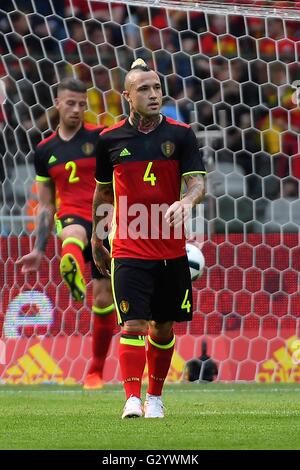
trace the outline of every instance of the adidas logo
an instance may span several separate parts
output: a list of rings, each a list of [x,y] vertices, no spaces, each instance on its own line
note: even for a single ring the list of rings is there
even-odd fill
[[[48,164],[54,164],[57,160],[57,158],[53,155],[52,154],[48,161]]]
[[[262,365],[259,372],[256,376],[256,382],[300,382],[300,341],[296,336],[292,336],[286,340],[286,346],[282,346],[273,353],[273,358],[266,360]]]
[[[72,377],[64,378],[62,369],[59,366],[42,346],[38,343],[29,348],[26,353],[18,359],[16,364],[6,370],[4,377],[2,377],[2,381],[7,384],[27,384],[31,385],[49,382],[60,384],[67,384],[69,385],[77,383]]]
[[[120,156],[121,157],[129,156],[132,154],[126,149],[128,148],[125,148],[121,151]]]

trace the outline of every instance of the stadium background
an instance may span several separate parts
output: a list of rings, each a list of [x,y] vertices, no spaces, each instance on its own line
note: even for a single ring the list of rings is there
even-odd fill
[[[0,122],[1,224],[1,275],[0,336],[6,349],[5,364],[0,365],[0,376],[3,383],[80,382],[88,368],[91,352],[90,294],[83,308],[72,303],[58,275],[59,243],[54,237],[47,250],[47,257],[38,276],[23,276],[14,261],[32,246],[32,216],[36,204],[31,150],[55,128],[57,119],[52,103],[56,83],[67,75],[75,75],[89,83],[89,110],[86,115],[87,122],[110,125],[123,117],[125,110],[121,97],[123,77],[135,58],[142,57],[158,71],[163,82],[165,98],[163,112],[191,124],[198,136],[208,171],[208,192],[205,204],[205,224],[207,239],[203,247],[206,263],[205,274],[194,285],[195,314],[193,322],[176,326],[177,346],[168,380],[179,381],[185,361],[199,354],[203,336],[208,340],[208,352],[219,364],[219,380],[299,381],[299,318],[300,296],[298,292],[300,255],[299,242],[299,193],[300,157],[298,138],[300,123],[297,89],[299,73],[300,23],[295,18],[299,2],[240,2],[242,15],[227,2],[217,9],[216,2],[199,2],[207,5],[194,11],[188,2],[181,2],[182,8],[160,8],[152,2],[109,2],[68,0],[64,1],[2,0],[0,7],[0,73],[5,90]],[[105,380],[112,382],[119,381],[116,328],[112,350],[105,369]],[[267,11],[271,3],[280,9]]]

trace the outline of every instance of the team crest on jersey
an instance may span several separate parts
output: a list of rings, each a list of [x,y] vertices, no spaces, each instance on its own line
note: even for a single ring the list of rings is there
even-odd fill
[[[74,222],[74,218],[68,218],[64,220],[64,223],[67,224],[72,224]]]
[[[170,141],[167,141],[161,144],[161,149],[163,153],[166,157],[168,157],[172,156],[175,150],[175,145],[174,143]]]
[[[83,152],[84,152],[85,155],[91,155],[94,150],[94,145],[92,143],[88,143],[88,142],[81,146]]]
[[[122,313],[126,314],[129,310],[129,302],[124,300],[123,299],[120,303],[120,309],[122,312]]]

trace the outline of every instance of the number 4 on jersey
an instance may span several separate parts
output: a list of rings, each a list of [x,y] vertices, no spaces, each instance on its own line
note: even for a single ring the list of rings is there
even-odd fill
[[[146,182],[150,182],[152,187],[153,186],[156,184],[156,177],[154,173],[150,173],[153,163],[154,162],[149,162],[147,166],[146,170],[144,174],[143,180]]]

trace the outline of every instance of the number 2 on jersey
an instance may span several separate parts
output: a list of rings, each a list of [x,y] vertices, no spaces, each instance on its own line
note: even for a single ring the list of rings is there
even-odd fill
[[[144,174],[143,181],[152,183],[151,184],[151,186],[154,186],[156,183],[156,177],[154,173],[150,173],[153,163],[154,162],[149,162],[147,166],[146,170]]]
[[[67,171],[71,169],[71,171],[69,177],[69,183],[75,183],[79,182],[80,178],[77,176],[76,175],[77,166],[75,162],[74,161],[70,161],[66,163],[65,168]]]

